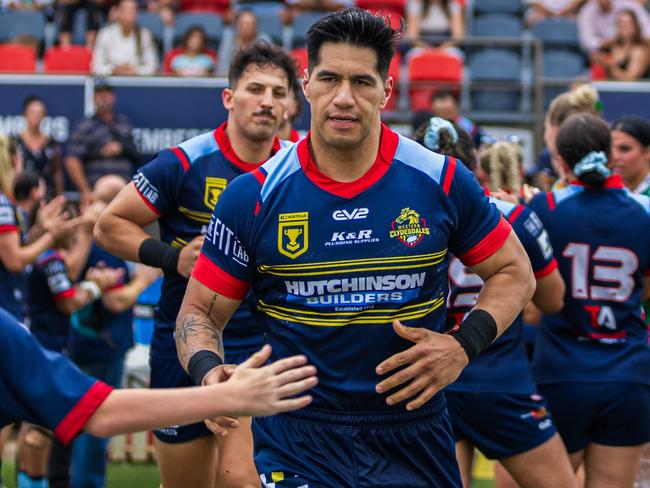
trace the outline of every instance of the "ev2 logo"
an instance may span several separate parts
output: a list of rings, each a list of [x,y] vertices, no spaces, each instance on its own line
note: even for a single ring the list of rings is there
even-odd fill
[[[339,221],[359,220],[364,219],[368,216],[369,212],[369,208],[355,208],[350,211],[346,210],[337,210],[333,212],[332,216],[334,220]]]

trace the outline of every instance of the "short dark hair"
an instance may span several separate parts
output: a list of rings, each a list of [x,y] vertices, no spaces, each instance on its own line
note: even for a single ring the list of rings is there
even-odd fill
[[[384,80],[387,76],[391,61],[396,51],[396,47],[403,30],[403,21],[398,29],[394,29],[387,18],[371,14],[370,12],[357,8],[352,8],[329,14],[316,21],[309,29],[306,36],[306,41],[308,56],[308,66],[310,72],[320,61],[320,51],[323,43],[345,43],[353,46],[373,49],[377,56],[377,70]]]
[[[38,102],[44,105],[45,105],[45,103],[43,99],[38,96],[34,95],[28,95],[23,101],[22,105],[23,113],[25,112],[28,107],[31,103]]]
[[[207,36],[204,28],[200,25],[197,24],[192,26],[187,30],[183,36],[182,40],[182,44],[183,48],[187,48],[187,44],[190,36],[196,32],[200,33],[202,37],[203,47],[205,47],[207,40]]]
[[[560,127],[556,141],[557,152],[572,170],[581,160],[591,152],[604,152],[609,158],[611,147],[611,138],[609,126],[600,117],[587,113],[581,113],[570,116]],[[577,178],[589,186],[596,188],[602,187],[606,177],[595,170],[584,173]]]
[[[646,147],[650,146],[650,123],[645,118],[637,116],[625,116],[616,120],[612,125],[612,130],[624,132],[638,141],[642,146]]]
[[[448,90],[435,90],[431,95],[430,99],[430,103],[432,103],[437,100],[452,98],[454,101],[458,102],[458,96],[450,91]]]
[[[39,187],[40,181],[40,175],[34,171],[26,170],[15,177],[13,191],[16,200],[24,200],[28,198],[32,190]]]
[[[280,69],[285,72],[288,81],[287,88],[293,87],[296,82],[296,67],[294,61],[284,49],[274,46],[265,41],[258,41],[248,47],[238,50],[235,54],[230,65],[228,75],[229,87],[234,88],[244,72],[251,64],[262,68],[272,66]]]

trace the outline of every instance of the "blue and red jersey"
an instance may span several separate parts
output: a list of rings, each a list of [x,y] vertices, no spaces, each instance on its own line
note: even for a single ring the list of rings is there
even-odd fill
[[[8,270],[0,259],[0,306],[15,317],[18,320],[23,320],[25,310],[24,299],[27,271],[25,270],[19,273],[14,273]],[[26,223],[18,207],[5,195],[0,192],[0,234],[5,233],[18,233],[21,244],[24,242],[24,237],[27,231]]]
[[[650,347],[648,343],[648,330],[644,323],[641,309],[642,279],[650,268],[650,199],[643,195],[637,195],[625,190],[619,176],[611,176],[602,190],[590,190],[576,182],[562,189],[537,195],[529,205],[539,216],[548,232],[566,286],[565,307],[560,313],[545,317],[538,335],[533,366],[534,377],[539,384],[572,381],[624,381],[650,384]]]
[[[160,236],[162,241],[181,248],[189,243],[192,239],[205,233],[211,217],[211,213],[225,188],[235,177],[257,168],[263,163],[255,164],[246,163],[237,156],[227,136],[225,123],[213,131],[201,134],[172,148],[161,151],[154,160],[139,169],[134,178],[135,186],[145,203],[159,216]],[[165,273],[152,347],[153,353],[176,357],[176,349],[173,334],[175,321],[182,302],[188,280],[177,273]],[[224,338],[229,353],[240,353],[253,352],[261,346],[262,329],[247,328],[247,335],[239,334],[239,323],[251,322],[251,313],[249,305],[243,304],[237,312],[232,328]],[[274,153],[281,148],[280,141],[276,138],[273,148]]]
[[[59,311],[56,305],[56,301],[74,296],[75,289],[62,255],[57,250],[51,249],[39,256],[35,262],[27,280],[27,313],[29,326],[32,333],[45,348],[59,352],[67,351],[70,327],[70,316]]]
[[[523,317],[521,313],[505,332],[466,367],[456,381],[446,388],[452,391],[475,391],[532,394],[537,391],[532,377],[524,343]],[[530,260],[536,278],[544,278],[557,268],[557,262],[554,258],[548,235],[537,215],[526,207],[496,199],[491,199],[511,225],[522,244]],[[479,276],[469,270],[456,258],[452,256],[449,270],[450,290],[448,301],[447,328],[451,329],[460,324],[464,317],[476,304],[483,282]]]
[[[21,420],[27,421],[51,429],[61,442],[68,443],[78,434],[89,419],[112,391],[111,387],[84,374],[68,360],[59,354],[46,350],[40,346],[31,334],[10,315],[0,307],[0,333],[3,339],[0,344],[0,427]]]
[[[413,345],[395,334],[391,324],[395,318],[408,325],[445,332],[445,305],[448,289],[447,269],[450,251],[468,265],[483,261],[499,249],[512,229],[486,197],[471,173],[455,159],[432,153],[415,142],[397,135],[384,125],[376,162],[357,182],[336,182],[320,172],[311,158],[308,138],[282,151],[257,170],[236,179],[222,194],[211,220],[201,254],[192,276],[215,292],[234,299],[243,299],[251,287],[257,300],[258,320],[266,326],[267,341],[272,345],[274,359],[304,353],[319,370],[319,384],[313,390],[315,408],[345,411],[390,410],[383,395],[375,393],[375,386],[381,379],[374,370],[381,361]]]
[[[70,357],[81,364],[113,360],[123,356],[134,345],[133,322],[133,309],[129,308],[119,313],[112,313],[104,307],[101,300],[96,300],[75,313],[72,318],[72,326],[70,336]],[[126,261],[109,253],[93,243],[82,276],[92,267],[120,269],[123,273],[121,279],[104,293],[108,293],[122,287],[131,280],[131,267]]]

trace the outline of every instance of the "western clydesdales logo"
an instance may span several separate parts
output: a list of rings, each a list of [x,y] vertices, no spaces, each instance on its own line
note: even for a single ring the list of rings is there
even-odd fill
[[[206,177],[205,189],[204,198],[204,203],[209,209],[214,210],[217,202],[221,194],[224,190],[227,185],[227,180],[223,178],[211,177]]]
[[[291,213],[279,214],[278,237],[278,249],[280,253],[292,259],[294,259],[306,252],[308,248],[308,212],[299,212],[297,213]]]
[[[407,207],[401,210],[400,214],[391,224],[391,230],[389,234],[390,238],[396,238],[408,247],[414,247],[420,243],[424,236],[430,234],[430,229],[426,226],[426,222],[424,218],[420,217],[419,213]]]

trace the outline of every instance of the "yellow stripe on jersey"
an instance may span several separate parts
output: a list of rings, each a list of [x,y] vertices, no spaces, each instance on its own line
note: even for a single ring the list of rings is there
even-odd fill
[[[176,237],[171,243],[170,245],[176,248],[182,248],[188,244],[188,241],[185,240],[178,237]]]
[[[370,314],[377,313],[385,313],[389,314],[401,312],[408,310],[437,304],[442,297],[438,297],[438,298],[425,302],[416,303],[399,308],[383,308],[367,309],[362,311],[352,312],[319,312],[311,310],[306,310],[284,307],[277,305],[271,305],[266,303],[262,300],[259,299],[258,306],[267,309],[273,309],[281,312],[285,312],[290,314],[297,313],[304,315],[310,315],[323,317],[336,316],[356,316],[362,313],[366,313]]]
[[[447,250],[445,249],[436,253],[421,255],[349,260],[306,263],[301,263],[293,265],[261,265],[257,268],[260,273],[269,274],[277,276],[315,276],[347,273],[420,268],[437,265],[444,260]]]
[[[189,209],[185,207],[179,207],[179,211],[184,215],[190,219],[196,221],[203,223],[209,223],[211,219],[212,214],[207,212],[202,212]]]
[[[408,320],[422,318],[439,308],[445,303],[444,296],[433,301],[430,306],[419,310],[375,316],[368,314],[368,310],[361,311],[353,317],[345,318],[320,318],[297,316],[302,312],[299,310],[294,310],[290,313],[283,312],[270,308],[258,303],[258,309],[273,318],[298,323],[303,325],[339,327],[357,324],[389,324],[394,320]]]

